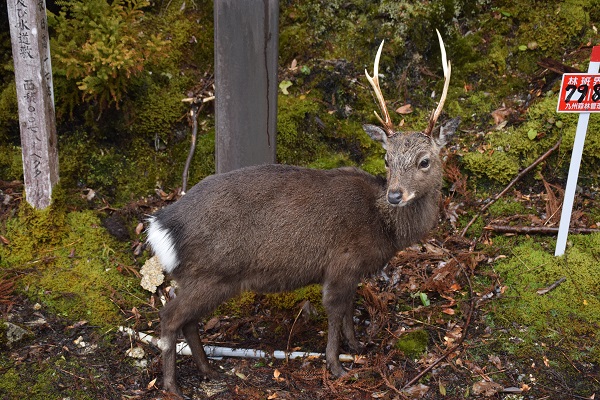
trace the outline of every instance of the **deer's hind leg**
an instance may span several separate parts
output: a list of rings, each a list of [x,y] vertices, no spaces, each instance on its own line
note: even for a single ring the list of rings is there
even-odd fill
[[[343,368],[339,360],[340,344],[340,336],[342,332],[351,345],[358,345],[352,324],[352,313],[347,310],[352,310],[352,306],[356,284],[354,280],[339,280],[325,282],[323,286],[323,303],[328,315],[328,331],[326,353],[326,360],[332,374],[339,377],[346,373]]]
[[[211,377],[215,376],[215,372],[211,370],[207,357],[202,346],[197,326],[198,321],[205,317],[215,310],[217,306],[237,293],[231,286],[214,284],[214,282],[205,282],[201,283],[195,282],[195,284],[183,287],[179,290],[178,296],[167,303],[160,313],[161,323],[161,337],[159,344],[162,351],[163,367],[163,385],[166,390],[181,395],[176,379],[175,365],[176,361],[176,345],[177,333],[181,329],[192,352],[193,357],[202,375]]]
[[[207,378],[217,378],[217,373],[210,367],[207,356],[202,345],[198,329],[198,320],[187,322],[182,328],[182,332],[191,351],[194,360],[199,370],[200,374]]]

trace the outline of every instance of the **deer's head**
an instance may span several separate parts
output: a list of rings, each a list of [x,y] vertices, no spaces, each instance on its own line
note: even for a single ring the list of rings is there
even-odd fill
[[[451,66],[447,60],[444,44],[440,33],[436,30],[440,44],[445,82],[440,101],[436,109],[432,112],[426,129],[422,132],[409,131],[403,132],[395,129],[391,120],[379,83],[378,69],[380,56],[384,44],[383,40],[375,57],[373,77],[365,70],[366,76],[373,89],[379,105],[383,118],[376,112],[375,113],[380,122],[381,126],[367,124],[362,127],[372,139],[381,142],[386,151],[385,160],[387,172],[387,202],[392,205],[403,206],[408,204],[413,200],[430,191],[433,184],[437,189],[442,183],[442,168],[439,152],[446,142],[446,138],[456,130],[459,122],[459,118],[451,120],[439,128],[435,129],[435,124],[441,113],[446,98],[450,80]]]

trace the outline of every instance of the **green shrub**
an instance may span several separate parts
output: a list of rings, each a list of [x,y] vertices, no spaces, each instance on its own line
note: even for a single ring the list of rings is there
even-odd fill
[[[58,15],[50,15],[49,22],[56,32],[56,42],[52,46],[55,72],[66,74],[67,79],[76,81],[78,88],[81,92],[81,100],[86,101],[94,100],[103,109],[113,106],[118,107],[126,93],[131,77],[140,74],[148,63],[157,62],[168,55],[167,42],[161,39],[158,35],[145,33],[142,25],[144,17],[142,9],[150,4],[147,0],[116,0],[112,2],[105,0],[67,0],[59,3],[62,7]]]

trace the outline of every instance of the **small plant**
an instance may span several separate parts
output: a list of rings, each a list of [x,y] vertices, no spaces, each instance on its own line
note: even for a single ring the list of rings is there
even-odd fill
[[[166,42],[156,35],[145,33],[142,24],[144,15],[143,8],[150,4],[145,0],[116,1],[96,0],[88,1],[72,0],[60,2],[62,8],[58,15],[51,15],[50,21],[57,34],[56,44],[52,46],[55,66],[63,72],[69,80],[75,80],[80,91],[82,101],[96,100],[101,110],[114,105],[117,109],[125,94],[130,78],[141,73],[146,65],[159,60],[167,56]]]

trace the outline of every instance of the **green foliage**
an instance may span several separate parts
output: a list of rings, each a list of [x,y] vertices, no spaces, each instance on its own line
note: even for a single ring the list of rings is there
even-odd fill
[[[246,291],[237,296],[218,306],[218,307],[214,314],[219,315],[229,315],[238,317],[247,315],[251,314],[254,306],[257,295],[253,292]]]
[[[530,239],[521,241],[516,247],[512,247],[512,253],[494,268],[502,277],[507,288],[500,306],[495,314],[495,320],[503,321],[505,325],[521,324],[531,328],[533,334],[545,336],[557,332],[562,336],[580,337],[587,334],[597,334],[600,324],[600,297],[597,289],[600,284],[600,271],[596,267],[598,254],[597,250],[600,246],[600,235],[570,235],[572,246],[565,256],[558,258],[553,256],[550,251],[537,241]],[[544,295],[538,295],[535,291],[546,287],[563,276],[568,279],[552,291]],[[553,249],[553,241],[546,246]]]
[[[62,3],[62,8],[58,15],[50,16],[49,22],[56,32],[56,42],[52,45],[55,71],[65,74],[68,79],[76,81],[84,101],[95,100],[102,109],[113,105],[118,108],[120,103],[127,92],[131,77],[140,74],[149,63],[157,63],[167,55],[167,42],[161,39],[158,35],[145,33],[142,27],[144,13],[142,9],[150,3],[146,0],[118,0],[111,2],[104,0],[83,1],[79,0],[67,0]]]
[[[144,90],[139,90],[138,97],[135,108],[132,112],[135,116],[130,124],[131,128],[135,130],[136,135],[141,135],[147,138],[152,138],[159,137],[163,140],[167,141],[173,129],[175,122],[181,119],[185,114],[188,108],[182,101],[184,90],[183,86],[186,82],[180,79],[172,78],[166,74],[163,74],[163,79],[169,81],[161,85],[154,82],[144,86]]]
[[[285,310],[293,310],[300,302],[307,300],[324,315],[324,309],[322,305],[321,285],[311,285],[295,290],[296,291],[268,294],[265,297],[270,308]]]
[[[539,9],[535,12],[531,12],[531,8],[527,7],[531,3],[525,2],[515,3],[516,7],[510,7],[506,8],[514,13],[514,18],[519,20],[519,29],[516,36],[522,38],[521,43],[526,44],[532,41],[536,42],[541,50],[546,51],[554,51],[561,50],[565,39],[576,38],[584,29],[589,21],[588,13],[584,9],[584,2],[580,0],[567,0],[563,2],[548,2],[537,4],[544,9]]]
[[[75,368],[84,374],[84,368],[79,366],[72,361],[67,362],[64,358],[60,359],[53,358],[44,360],[44,363],[28,362],[15,363],[13,359],[6,353],[0,353],[0,371],[2,371],[2,377],[0,380],[0,396],[4,399],[19,399],[26,398],[32,400],[45,400],[49,398],[74,398],[83,400],[92,399],[79,385],[64,385],[65,378],[63,373],[60,373],[57,368],[63,370],[66,368],[71,369]],[[85,368],[85,373],[91,373],[89,364]]]
[[[361,169],[373,175],[381,176],[385,176],[386,174],[385,161],[383,156],[377,154],[377,155],[369,157],[360,165]]]
[[[153,193],[157,184],[167,190],[181,185],[182,173],[189,148],[189,141],[185,140],[170,146],[161,151],[155,151],[152,141],[137,138],[119,147],[106,144],[98,144],[96,140],[85,133],[65,137],[60,143],[59,163],[61,182],[70,187],[91,188],[101,196],[107,198],[113,205],[119,205]],[[214,132],[211,128],[207,133],[200,132],[197,141],[196,151],[190,169],[189,183],[194,183],[215,172],[214,157]]]
[[[538,240],[527,238],[510,239],[511,243],[506,242],[507,257],[498,263],[494,269],[500,276],[507,289],[499,303],[494,305],[493,319],[498,327],[508,329],[509,335],[519,338],[511,352],[516,354],[529,357],[534,353],[546,354],[552,346],[543,345],[545,348],[532,348],[533,343],[546,342],[560,342],[562,356],[566,352],[571,357],[597,363],[600,362],[600,353],[597,348],[588,346],[590,342],[594,343],[600,330],[600,297],[597,289],[600,284],[600,271],[596,268],[600,243],[600,235],[573,235],[569,237],[571,246],[564,257],[554,257],[551,252],[554,246],[554,241],[545,244]],[[563,276],[567,280],[551,291],[543,295],[536,294],[540,290],[559,280]],[[504,346],[510,346],[511,341],[502,340]]]
[[[568,152],[572,150],[578,117],[574,114],[556,114],[556,97],[552,93],[541,98],[529,107],[525,115],[526,119],[523,124],[489,132],[486,136],[486,146],[488,150],[483,153],[473,151],[465,154],[463,159],[465,167],[478,176],[487,178],[502,184],[507,183],[517,175],[518,171],[530,165],[557,142],[562,135],[561,152]],[[584,162],[591,163],[600,161],[600,132],[591,128],[587,133],[584,151]],[[553,167],[565,170],[568,166],[569,158],[561,157],[550,158]],[[592,115],[590,119],[590,127],[599,120],[599,116]],[[529,136],[535,132],[533,139]]]
[[[66,217],[64,188],[59,184],[53,188],[52,202],[50,206],[42,210],[33,209],[26,201],[21,202],[17,217],[11,218],[6,221],[6,233],[10,240],[11,245],[7,247],[0,247],[0,268],[28,269],[33,258],[40,256],[39,252],[59,244],[62,236],[66,230],[65,221]]]

